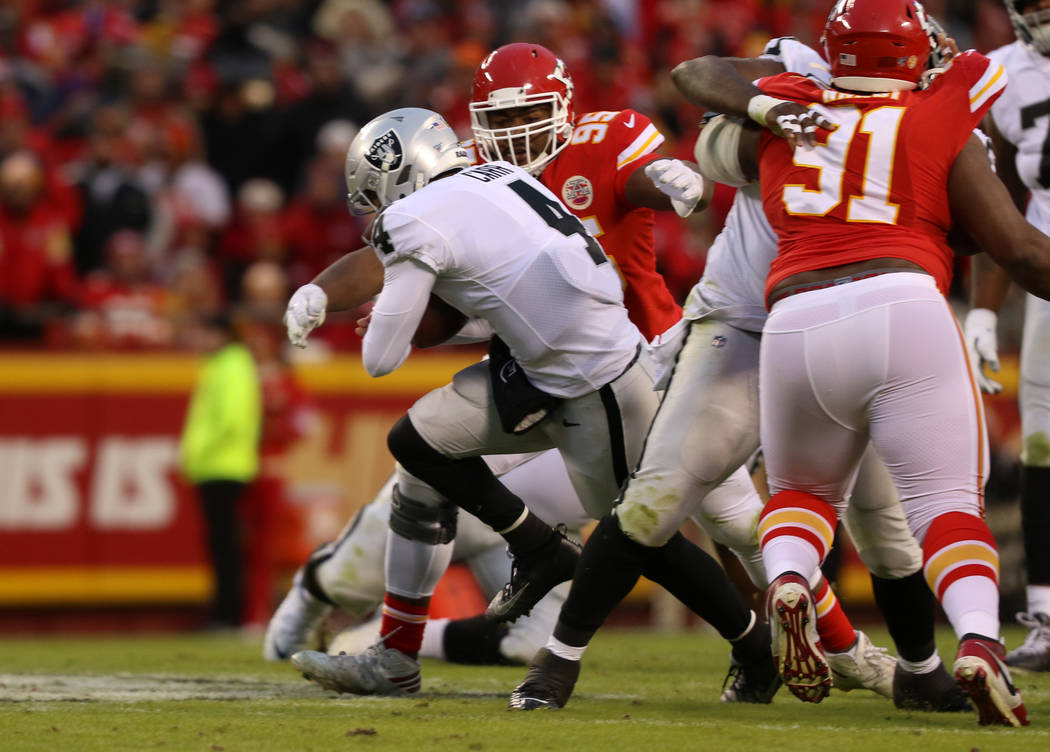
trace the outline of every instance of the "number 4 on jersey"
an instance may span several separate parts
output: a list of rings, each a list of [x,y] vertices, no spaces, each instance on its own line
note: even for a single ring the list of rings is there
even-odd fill
[[[547,197],[523,180],[513,180],[507,186],[516,193],[543,219],[545,223],[565,236],[578,235],[585,239],[588,254],[597,266],[609,261],[599,244],[586,230],[582,222],[574,215],[568,212],[557,201]]]

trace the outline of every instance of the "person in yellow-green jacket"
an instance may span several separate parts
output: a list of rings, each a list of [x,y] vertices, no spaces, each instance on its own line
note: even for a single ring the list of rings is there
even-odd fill
[[[261,391],[256,364],[248,348],[239,341],[229,318],[223,316],[212,320],[202,329],[199,344],[207,354],[200,370],[187,412],[180,445],[180,468],[186,479],[196,488],[201,504],[214,577],[214,590],[208,626],[218,628],[240,627],[242,621],[243,584],[241,538],[237,509],[239,500],[259,470],[259,443],[262,415]]]

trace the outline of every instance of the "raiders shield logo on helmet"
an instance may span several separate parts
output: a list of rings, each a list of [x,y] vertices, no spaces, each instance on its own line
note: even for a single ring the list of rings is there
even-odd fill
[[[376,168],[384,170],[396,170],[401,166],[403,155],[403,149],[400,140],[394,131],[390,130],[375,140],[366,153],[365,159]]]

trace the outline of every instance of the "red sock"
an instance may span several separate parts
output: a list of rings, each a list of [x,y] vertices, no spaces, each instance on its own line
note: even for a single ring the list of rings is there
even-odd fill
[[[817,627],[824,649],[829,652],[839,653],[848,650],[853,644],[856,638],[853,626],[844,612],[837,598],[826,580],[822,577],[820,582],[813,591],[818,618]]]
[[[759,521],[758,531],[760,543],[764,550],[769,541],[779,538],[796,539],[799,546],[809,546],[815,551],[819,563],[823,561],[832,545],[837,521],[836,512],[832,506],[818,497],[802,491],[786,490],[774,494],[765,505]]]
[[[424,629],[428,620],[429,598],[425,604],[415,604],[409,603],[388,592],[385,596],[382,608],[382,617],[380,635],[384,637],[386,647],[396,649],[412,657],[416,657],[421,647]]]
[[[939,601],[943,601],[945,591],[953,584],[964,578],[975,576],[987,577],[998,586],[999,578],[999,559],[995,540],[983,519],[963,512],[950,512],[938,516],[929,527],[923,542],[924,572],[927,582]]]

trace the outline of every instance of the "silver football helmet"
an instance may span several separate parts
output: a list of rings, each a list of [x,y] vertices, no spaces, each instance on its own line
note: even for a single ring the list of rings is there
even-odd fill
[[[362,127],[348,149],[345,164],[348,206],[353,214],[366,214],[377,211],[423,187],[439,175],[454,170],[469,167],[471,162],[468,152],[460,144],[454,132],[440,115],[432,111],[419,108],[400,108],[377,117]]]
[[[1009,15],[1018,39],[1032,47],[1041,54],[1050,56],[1050,9],[1033,9],[1027,12],[1024,8],[1036,4],[1030,0],[1004,0]]]

